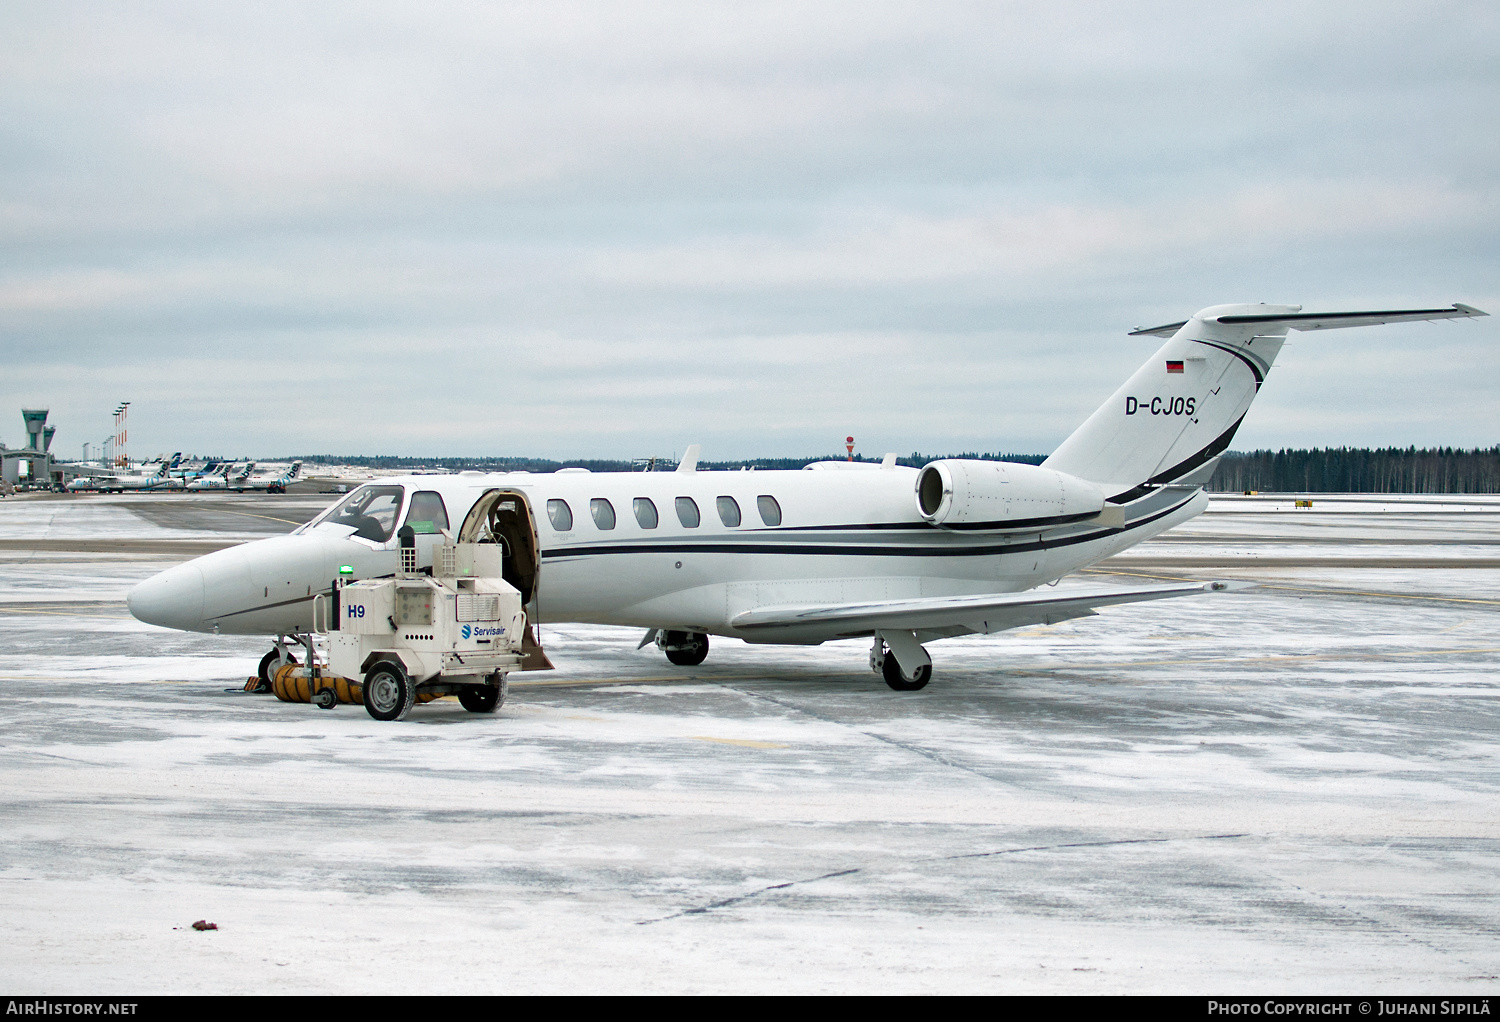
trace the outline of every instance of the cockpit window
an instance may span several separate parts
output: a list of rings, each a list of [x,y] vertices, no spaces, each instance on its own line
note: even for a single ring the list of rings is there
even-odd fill
[[[413,495],[405,523],[413,528],[414,535],[434,534],[448,529],[449,524],[444,503],[440,494],[434,491],[419,491]]]
[[[392,485],[369,485],[358,488],[331,511],[318,520],[317,524],[330,523],[354,528],[354,535],[373,542],[384,543],[390,539],[403,496],[403,487]]]

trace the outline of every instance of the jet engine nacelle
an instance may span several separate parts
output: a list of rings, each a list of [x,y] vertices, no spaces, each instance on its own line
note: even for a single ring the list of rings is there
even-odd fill
[[[923,519],[938,527],[957,530],[1003,530],[1051,527],[1094,518],[1105,508],[1105,495],[1096,485],[1075,476],[1037,466],[1004,462],[953,459],[931,462],[919,472],[916,483],[917,508]]]

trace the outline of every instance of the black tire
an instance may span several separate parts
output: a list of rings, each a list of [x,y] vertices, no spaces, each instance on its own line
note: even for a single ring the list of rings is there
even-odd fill
[[[400,665],[382,661],[365,673],[363,684],[363,702],[371,717],[380,721],[395,721],[405,719],[416,700],[416,685]]]
[[[501,686],[486,684],[482,686],[467,686],[459,690],[458,699],[463,708],[472,713],[494,713],[504,699]]]
[[[272,691],[272,679],[271,675],[274,667],[278,661],[279,655],[278,650],[273,647],[260,661],[257,674],[259,683],[254,691],[263,693]],[[296,658],[288,654],[289,663],[297,663]]]
[[[705,661],[709,650],[709,640],[706,634],[675,631],[667,631],[664,636],[665,652],[670,663],[679,666],[697,666]]]
[[[913,677],[908,678],[902,671],[894,655],[887,648],[882,665],[883,677],[889,687],[896,691],[915,691],[925,688],[930,681],[932,670],[930,663],[919,667]]]
[[[324,687],[314,694],[312,701],[319,709],[329,710],[333,709],[338,703],[338,698],[336,692],[331,688]]]

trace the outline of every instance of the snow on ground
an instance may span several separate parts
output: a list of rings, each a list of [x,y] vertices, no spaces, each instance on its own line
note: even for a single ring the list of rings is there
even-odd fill
[[[543,633],[559,671],[521,676],[496,717],[468,715],[451,699],[419,707],[405,724],[377,724],[356,706],[326,712],[236,692],[265,648],[260,640],[172,633],[133,621],[118,601],[129,582],[171,562],[57,553],[0,561],[0,772],[0,983],[29,993],[150,992],[1490,992],[1500,976],[1500,755],[1497,751],[1500,569],[1328,566],[1155,571],[1164,577],[1237,577],[1267,583],[1256,590],[1108,609],[1093,619],[931,644],[935,681],[921,693],[893,693],[866,669],[863,641],[784,649],[717,640],[704,666],[674,669],[626,629],[558,624]],[[1147,561],[1191,535],[1194,556],[1321,548],[1332,525],[1314,513],[1207,515],[1137,552]],[[1479,512],[1419,515],[1408,506],[1337,516],[1340,538],[1425,537],[1432,543],[1392,543],[1391,557],[1449,557],[1455,544],[1493,544],[1499,519]],[[213,532],[204,521],[130,513],[133,539]],[[0,505],[0,533],[33,537],[39,521],[19,502]],[[232,508],[276,515],[275,498],[252,498]],[[48,530],[87,528],[54,512]],[[201,917],[222,927],[206,934],[186,928]]]

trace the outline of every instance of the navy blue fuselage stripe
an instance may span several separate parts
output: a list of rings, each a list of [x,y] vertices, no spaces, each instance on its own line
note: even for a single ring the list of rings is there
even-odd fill
[[[1170,515],[1191,500],[1191,496],[1162,511],[1128,524],[1122,528],[1110,528],[1058,539],[1023,543],[976,545],[947,545],[938,549],[928,544],[918,547],[876,546],[845,544],[725,543],[719,542],[689,543],[655,542],[625,545],[565,547],[542,551],[542,559],[576,558],[618,554],[679,553],[683,554],[712,553],[802,555],[847,555],[909,557],[972,557],[1008,553],[1031,552],[1089,542],[1131,531]]]

